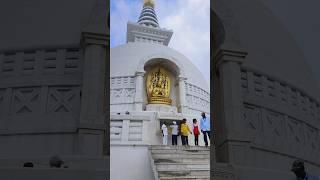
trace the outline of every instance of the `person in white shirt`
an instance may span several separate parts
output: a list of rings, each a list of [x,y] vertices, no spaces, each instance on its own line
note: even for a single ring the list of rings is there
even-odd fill
[[[161,131],[162,129],[163,143],[162,141],[163,145],[167,145],[168,139],[168,130],[165,122],[164,124],[163,122],[162,126]]]
[[[177,142],[178,130],[178,126],[176,122],[177,121],[173,121],[173,125],[170,125],[170,128],[172,128],[172,143],[173,147],[175,144],[177,147]]]
[[[200,129],[203,134],[205,144],[206,148],[208,146],[208,142],[207,135],[210,141],[210,133],[211,135],[210,126],[210,119],[208,116],[207,118],[204,112],[201,113],[202,118],[200,120]]]

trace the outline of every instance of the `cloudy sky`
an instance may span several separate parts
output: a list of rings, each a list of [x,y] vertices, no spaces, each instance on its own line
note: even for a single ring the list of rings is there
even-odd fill
[[[210,73],[210,0],[155,0],[156,4],[155,8],[160,26],[160,27],[173,30],[173,36],[168,46],[175,49],[190,59],[203,74],[209,85]],[[137,21],[142,9],[143,0],[111,0],[111,13],[110,23],[111,43],[111,48],[126,43],[126,25],[128,21],[135,22]]]

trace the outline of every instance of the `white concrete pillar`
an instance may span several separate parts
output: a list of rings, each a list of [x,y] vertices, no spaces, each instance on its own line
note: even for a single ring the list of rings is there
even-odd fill
[[[87,33],[83,32],[82,37],[82,48],[84,52],[83,61],[83,77],[81,93],[81,104],[80,121],[78,125],[78,139],[77,150],[79,154],[86,155],[99,155],[103,153],[104,136],[106,129],[106,117],[105,117],[107,113],[105,107],[105,88],[107,75],[106,71],[108,46],[108,40],[106,35],[100,34]]]
[[[220,50],[215,57],[214,70],[214,113],[213,111],[214,118],[211,118],[214,129],[214,137],[217,155],[217,160],[221,162],[233,162],[236,149],[240,152],[245,151],[248,144],[244,143],[249,141],[245,131],[244,124],[242,120],[242,114],[243,102],[241,90],[241,64],[245,59],[247,53],[243,52],[227,50]]]
[[[179,96],[180,104],[179,106],[181,113],[186,113],[187,103],[186,98],[185,81],[188,79],[185,77],[180,76],[179,78],[178,76],[179,90]]]
[[[143,100],[144,88],[145,90],[144,85],[143,79],[144,81],[144,76],[145,72],[143,71],[137,71],[135,75],[136,79],[135,94],[135,110],[138,111],[142,111]]]

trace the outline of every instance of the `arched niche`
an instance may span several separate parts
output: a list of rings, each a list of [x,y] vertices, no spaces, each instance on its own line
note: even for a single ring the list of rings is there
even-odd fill
[[[145,73],[144,80],[144,100],[145,104],[148,104],[147,94],[146,89],[146,85],[147,77],[151,71],[157,68],[163,68],[166,72],[168,75],[170,79],[170,96],[169,96],[172,101],[171,106],[176,107],[180,106],[179,105],[179,87],[178,78],[181,74],[181,70],[176,63],[170,60],[163,58],[152,58],[145,62],[144,65],[143,69]]]
[[[175,71],[178,77],[185,77],[185,74],[183,66],[175,57],[169,56],[165,54],[163,54],[159,53],[161,54],[156,54],[150,55],[141,59],[139,63],[137,68],[137,72],[144,72],[145,70],[145,66],[151,63],[152,64],[153,64],[157,61],[159,61],[159,63],[166,64],[171,67],[169,67],[169,68]]]

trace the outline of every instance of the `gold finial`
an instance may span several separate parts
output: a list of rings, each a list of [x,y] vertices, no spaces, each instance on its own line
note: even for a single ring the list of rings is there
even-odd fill
[[[142,6],[146,7],[144,6],[149,6],[154,7],[154,3],[155,5],[154,0],[144,0],[144,5]]]

